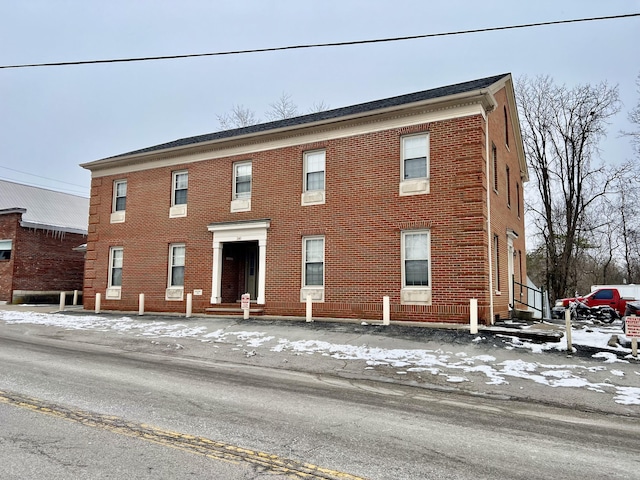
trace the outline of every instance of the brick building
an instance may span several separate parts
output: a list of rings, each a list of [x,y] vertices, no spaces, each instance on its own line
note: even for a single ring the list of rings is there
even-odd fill
[[[178,140],[81,165],[93,172],[84,295],[85,308],[94,308],[97,292],[101,294],[103,309],[137,310],[139,294],[144,292],[147,311],[185,311],[186,294],[192,294],[193,312],[223,312],[226,307],[238,308],[236,303],[245,291],[265,315],[304,316],[306,296],[313,298],[313,316],[381,319],[383,296],[390,296],[392,320],[468,323],[470,298],[478,299],[480,321],[491,323],[496,316],[507,317],[520,292],[511,282],[526,279],[523,190],[527,175],[511,75],[507,74],[269,123]]]
[[[47,296],[54,297],[62,291],[83,290],[84,252],[76,248],[86,242],[88,219],[89,199],[50,190],[0,180],[0,302],[21,302],[31,298],[41,299]]]

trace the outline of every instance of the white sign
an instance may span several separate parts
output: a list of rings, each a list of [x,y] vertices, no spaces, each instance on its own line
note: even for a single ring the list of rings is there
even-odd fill
[[[250,294],[248,293],[244,293],[246,294],[242,294],[241,299],[241,307],[243,310],[248,309],[250,309]]]
[[[626,316],[626,336],[640,338],[640,316]]]
[[[194,289],[193,291],[193,295],[196,296],[202,296],[203,294],[203,290],[201,289]]]

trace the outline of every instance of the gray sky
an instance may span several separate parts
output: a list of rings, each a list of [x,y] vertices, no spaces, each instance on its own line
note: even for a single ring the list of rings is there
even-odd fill
[[[0,69],[0,178],[13,181],[88,196],[91,175],[78,164],[173,140],[220,130],[216,116],[229,111],[235,103],[250,107],[261,119],[271,103],[286,91],[303,113],[320,101],[334,108],[509,72],[516,77],[546,75],[567,86],[604,81],[618,86],[624,107],[610,128],[609,138],[602,144],[604,160],[618,162],[633,157],[629,140],[617,133],[631,128],[626,114],[640,99],[635,82],[639,73],[640,17],[367,45],[146,62],[15,69]],[[0,65],[188,54],[403,36],[640,12],[640,0],[483,0],[393,0],[283,0],[279,1],[131,0],[0,0]]]

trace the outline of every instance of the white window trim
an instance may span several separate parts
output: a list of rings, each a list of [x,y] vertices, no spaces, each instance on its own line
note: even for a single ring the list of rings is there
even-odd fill
[[[233,164],[232,199],[230,207],[230,212],[244,212],[251,211],[251,199],[253,187],[253,169],[251,160],[236,162]],[[238,197],[236,192],[237,184],[237,167],[247,164],[251,166],[251,182],[249,196]]]
[[[114,256],[114,252],[119,251],[123,253],[123,247],[110,247],[109,256],[108,282],[108,286],[105,293],[105,299],[110,300],[121,300],[121,286],[115,286],[112,284],[113,280]],[[123,261],[125,257],[122,255]]]
[[[313,236],[306,236],[302,238],[302,246],[301,244],[302,252],[301,280],[300,301],[305,302],[310,295],[312,302],[324,303],[325,282],[326,268],[325,257],[326,243],[325,236],[321,235],[315,235]],[[316,240],[321,238],[323,242],[323,254],[322,256],[323,272],[322,286],[313,285],[308,287],[305,283],[306,281],[305,275],[306,269],[306,242],[310,240]]]
[[[125,195],[125,202],[128,194],[128,187],[126,178],[119,180],[115,180],[113,183],[112,208],[112,212],[110,218],[110,223],[121,223],[125,222],[126,213],[126,205],[124,210],[116,211],[117,193],[117,189],[118,185],[125,184],[127,187],[127,195]]]
[[[433,267],[431,251],[431,232],[427,229],[422,230],[407,230],[401,232],[401,304],[408,305],[432,305],[432,273]],[[428,286],[405,286],[406,281],[405,272],[405,262],[406,258],[405,251],[405,236],[414,234],[427,234],[428,238]]]
[[[11,259],[13,246],[13,240],[11,239],[0,239],[0,245],[4,245],[0,249],[1,250],[10,252],[9,255],[10,258],[5,261],[9,261]]]
[[[400,175],[399,196],[406,196],[424,194],[430,193],[430,136],[428,132],[422,132],[417,134],[405,135],[400,138],[400,148],[401,152],[400,159]],[[405,139],[422,136],[426,138],[426,177],[420,178],[404,179],[405,157]]]
[[[184,298],[184,285],[180,286],[171,286],[173,271],[172,273],[173,263],[173,252],[174,248],[179,247],[185,247],[185,265],[186,263],[186,245],[183,243],[174,243],[169,245],[168,258],[168,264],[167,287],[165,293],[165,300],[170,301],[182,301]],[[186,268],[186,265],[182,266]]]
[[[321,149],[319,150],[313,150],[304,152],[303,157],[303,191],[301,197],[301,206],[326,204],[326,149]],[[307,185],[308,161],[309,156],[320,152],[324,153],[324,161],[325,161],[323,173],[324,183],[323,181],[324,188],[316,190],[308,190]]]
[[[188,170],[180,170],[172,172],[171,204],[169,215],[170,219],[171,218],[187,217],[187,203],[181,204],[176,204],[175,201],[176,187],[176,183],[178,175],[187,174],[187,196],[188,194]],[[187,200],[188,202],[188,195]]]

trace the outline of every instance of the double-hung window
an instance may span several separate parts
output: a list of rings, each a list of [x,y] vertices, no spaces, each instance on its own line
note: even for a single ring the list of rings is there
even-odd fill
[[[304,152],[304,163],[303,168],[304,172],[303,191],[301,205],[325,204],[325,175],[326,153],[323,149],[318,151]]]
[[[11,256],[12,246],[12,240],[8,239],[10,240],[0,240],[0,260],[10,260]]]
[[[400,195],[412,195],[429,193],[429,134],[408,135],[401,138],[401,172]]]
[[[323,236],[303,237],[302,253],[303,261],[301,301],[305,301],[307,296],[311,296],[312,300],[317,301],[324,301],[324,244],[325,240]]]
[[[251,209],[252,172],[252,161],[244,161],[242,162],[238,162],[233,165],[233,197],[231,205],[231,212],[246,211],[250,211]]]
[[[121,297],[122,277],[123,263],[123,247],[111,247],[110,250],[109,261],[108,284],[105,298],[108,299],[119,300]]]
[[[171,244],[169,248],[169,258],[168,279],[165,297],[166,300],[183,300],[184,291],[185,257],[186,249],[185,244]]]
[[[186,216],[187,212],[188,175],[188,171],[177,171],[172,173],[172,196],[170,214],[171,218]]]
[[[402,303],[407,304],[420,304],[427,305],[431,303],[431,282],[430,231],[426,230],[402,231]]]
[[[111,219],[111,223],[121,223],[125,221],[126,200],[127,194],[127,180],[116,180],[113,184],[113,198]]]

